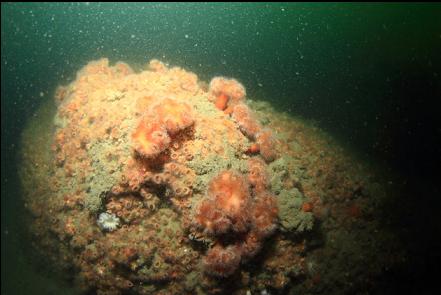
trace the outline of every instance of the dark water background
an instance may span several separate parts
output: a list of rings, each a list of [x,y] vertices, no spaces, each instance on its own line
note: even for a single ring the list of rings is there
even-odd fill
[[[396,215],[396,228],[409,227],[409,234],[403,237],[403,245],[415,254],[407,269],[393,270],[383,283],[392,291],[407,290],[413,294],[439,286],[429,279],[439,274],[441,246],[439,242],[441,223],[439,219],[441,193],[439,189],[441,148],[437,141],[441,139],[439,102],[441,98],[441,6],[436,4],[136,4],[1,4],[1,214],[2,294],[25,294],[29,290],[47,294],[56,286],[27,265],[27,242],[22,238],[20,190],[17,175],[17,147],[24,124],[43,101],[51,97],[56,86],[73,79],[76,71],[90,60],[108,56],[112,62],[120,60],[133,64],[142,64],[154,57],[193,71],[206,81],[216,75],[232,76],[243,82],[250,97],[269,100],[278,108],[314,121],[357,153],[377,164],[393,184],[398,184],[401,198],[390,200],[390,215]]]

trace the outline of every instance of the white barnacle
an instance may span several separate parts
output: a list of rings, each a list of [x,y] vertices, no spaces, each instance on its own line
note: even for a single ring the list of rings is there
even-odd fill
[[[104,212],[100,214],[97,221],[98,226],[103,230],[108,231],[112,231],[116,230],[120,223],[120,219],[113,214],[112,214],[105,212]]]

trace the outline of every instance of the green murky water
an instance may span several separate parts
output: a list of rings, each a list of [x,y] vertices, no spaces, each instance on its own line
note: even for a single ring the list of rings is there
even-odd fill
[[[71,80],[79,68],[91,60],[106,56],[112,61],[122,60],[136,65],[154,58],[192,70],[205,80],[217,75],[236,77],[246,86],[250,97],[268,100],[277,107],[315,122],[357,153],[375,161],[387,172],[397,176],[398,181],[409,185],[402,206],[415,209],[414,216],[400,220],[393,226],[409,226],[426,254],[415,252],[414,273],[404,271],[391,279],[391,291],[402,278],[413,278],[416,285],[431,287],[423,282],[435,267],[441,245],[429,235],[440,229],[435,216],[440,203],[435,172],[439,169],[435,160],[441,152],[436,140],[440,138],[439,111],[435,102],[440,98],[441,6],[437,4],[263,4],[259,3],[233,4],[127,4],[123,3],[27,4],[1,4],[1,114],[2,138],[1,142],[2,294],[29,294],[30,289],[42,294],[59,294],[57,280],[37,273],[26,257],[27,243],[22,237],[20,192],[16,163],[19,136],[27,120],[45,100],[51,97],[56,86]]]

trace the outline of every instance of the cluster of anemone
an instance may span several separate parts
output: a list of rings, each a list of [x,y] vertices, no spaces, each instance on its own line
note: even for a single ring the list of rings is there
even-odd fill
[[[173,147],[172,148],[170,152],[170,159],[173,161],[183,161],[183,160],[187,161],[191,161],[193,158],[193,153],[191,149],[189,149],[189,147],[185,145],[181,146],[182,145],[177,142],[174,142],[171,147]],[[182,147],[181,151],[179,154],[178,150]]]
[[[132,139],[135,151],[144,158],[154,158],[169,147],[171,142],[171,136],[175,135],[180,131],[192,125],[194,121],[192,114],[193,110],[188,104],[170,99],[164,99],[159,103],[150,107],[148,111],[143,115],[137,127],[132,135]]]
[[[239,247],[234,245],[230,245],[225,247],[220,245],[216,245],[210,249],[204,258],[203,263],[204,267],[207,272],[216,276],[220,276],[225,277],[231,275],[239,267],[241,260],[241,255]]]
[[[228,107],[237,103],[241,100],[246,96],[246,92],[244,86],[236,80],[223,77],[216,77],[211,80],[209,87],[209,92],[214,96],[215,100],[215,106],[220,110],[224,110]]]
[[[164,174],[170,175],[172,181],[169,182],[170,187],[176,197],[182,197],[189,196],[192,192],[191,188],[193,184],[195,177],[196,177],[193,170],[185,166],[174,162],[171,162],[164,165]]]
[[[110,213],[115,215],[126,224],[136,223],[143,219],[148,214],[149,210],[148,206],[144,205],[143,199],[135,197],[134,195],[129,195],[125,196],[111,196],[105,205],[107,213]]]
[[[254,117],[251,111],[247,105],[243,103],[235,105],[232,112],[232,117],[238,125],[241,132],[251,140],[255,140],[256,134],[262,130],[262,127]]]
[[[268,174],[266,170],[266,164],[259,158],[254,157],[247,160],[248,167],[248,180],[253,190],[256,194],[261,193],[267,190],[269,186],[269,178]]]
[[[119,61],[114,65],[113,69],[115,74],[123,77],[134,73],[133,69],[127,64],[123,62]]]
[[[169,188],[170,196],[175,197],[187,197],[191,195],[192,191],[192,187],[193,181],[190,177],[192,177],[193,172],[190,168],[187,175],[180,175],[176,173],[172,173],[167,167],[168,163],[167,163],[164,168],[163,172],[151,174],[147,176],[144,180],[144,182],[154,189],[156,187],[165,187]]]
[[[261,156],[264,158],[266,162],[270,162],[274,160],[277,156],[275,149],[276,143],[274,137],[272,133],[269,129],[263,128],[257,121],[254,117],[251,110],[243,102],[234,106],[232,114],[232,117],[238,125],[240,130],[246,137],[255,142],[250,148],[249,151],[252,153],[260,152]]]
[[[123,212],[118,204],[116,208],[111,200],[120,200],[116,203],[120,203],[125,199],[121,196],[131,195],[139,197],[144,206],[137,206],[136,210],[141,212],[136,216],[129,216],[129,220],[135,219],[139,219],[138,216],[144,215],[146,210],[151,212],[157,209],[158,195],[170,198],[172,202],[176,199],[184,199],[191,196],[193,191],[192,188],[196,177],[195,172],[184,164],[172,161],[165,163],[161,163],[161,171],[151,171],[149,165],[152,161],[141,159],[129,159],[127,171],[119,184],[112,187],[111,192],[111,196],[108,200],[107,206],[112,205],[113,207],[108,209],[112,212],[116,213],[118,217],[124,218],[126,214],[118,215],[119,212]]]
[[[275,198],[267,191],[256,192],[246,176],[231,170],[222,172],[210,181],[206,198],[200,202],[194,215],[194,223],[197,229],[204,234],[218,240],[215,246],[208,250],[203,262],[205,270],[208,274],[219,277],[226,277],[235,272],[241,262],[245,262],[250,258],[257,254],[264,239],[275,231],[278,212]]]
[[[254,142],[247,151],[252,154],[260,152],[260,153],[266,162],[272,162],[277,156],[275,150],[276,143],[271,131],[263,128],[259,122],[257,121],[249,107],[243,102],[246,94],[245,89],[237,80],[220,77],[216,77],[211,80],[209,91],[215,99],[215,106],[220,110],[222,110],[231,115],[232,119],[236,122],[241,132],[249,139]]]
[[[164,72],[168,70],[167,66],[164,63],[157,59],[153,59],[148,63],[147,67],[150,71],[157,72]]]
[[[132,136],[134,143],[134,147],[136,151],[142,156],[149,158],[157,156],[169,146],[171,140],[164,126],[157,120],[153,119],[149,120],[148,116],[144,116],[141,120]]]
[[[251,197],[248,189],[249,185],[244,176],[238,173],[231,171],[224,171],[210,181],[208,189],[208,198],[202,201],[195,216],[197,225],[205,234],[212,235],[226,234],[231,231],[236,232],[243,232],[247,230],[249,221],[247,209],[251,200]]]
[[[267,129],[262,129],[256,136],[256,143],[258,144],[260,151],[261,156],[266,160],[264,161],[270,162],[276,159],[277,158],[277,154],[275,150],[275,147],[276,143],[271,130]]]
[[[159,122],[164,126],[168,133],[172,136],[184,129],[190,126],[195,122],[192,115],[193,111],[191,107],[188,104],[171,99],[165,99],[160,102],[152,107],[150,111],[151,115],[156,116]]]

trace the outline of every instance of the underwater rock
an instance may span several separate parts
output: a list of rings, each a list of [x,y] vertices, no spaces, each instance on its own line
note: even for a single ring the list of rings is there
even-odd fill
[[[157,60],[150,61],[145,70],[135,71],[125,63],[119,62],[112,66],[106,58],[85,65],[70,84],[57,88],[51,116],[35,115],[23,135],[21,176],[27,211],[31,213],[31,232],[36,237],[35,248],[49,261],[62,269],[76,270],[69,273],[70,279],[86,293],[111,294],[214,294],[229,292],[272,290],[282,293],[289,287],[306,286],[305,257],[312,254],[306,246],[310,235],[291,236],[312,230],[316,218],[324,224],[324,230],[364,223],[365,194],[359,194],[348,215],[348,203],[342,201],[354,195],[361,183],[350,180],[353,173],[345,163],[352,163],[317,130],[294,118],[276,111],[268,103],[245,100],[246,90],[237,80],[219,77],[213,79],[209,87],[194,74],[178,67],[171,67]],[[342,236],[332,233],[335,238]]]

